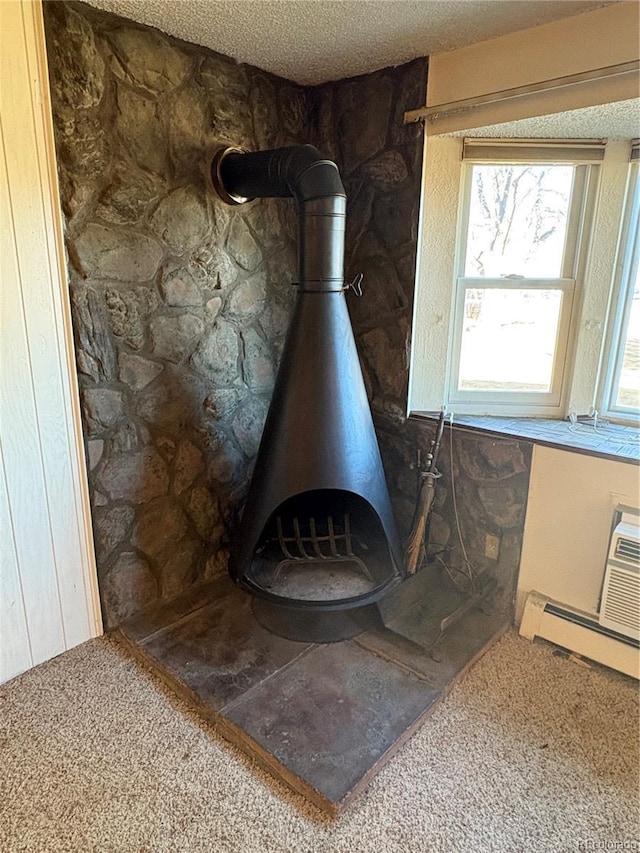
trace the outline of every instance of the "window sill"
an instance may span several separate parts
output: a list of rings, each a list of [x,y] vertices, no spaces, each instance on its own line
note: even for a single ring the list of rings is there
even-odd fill
[[[627,426],[604,422],[595,429],[592,425],[584,423],[574,425],[567,421],[538,418],[523,418],[465,415],[454,415],[453,424],[457,427],[490,435],[507,436],[530,441],[534,443],[598,457],[640,464],[640,429],[634,426]],[[437,420],[439,413],[431,412],[412,412],[410,417],[416,419]]]

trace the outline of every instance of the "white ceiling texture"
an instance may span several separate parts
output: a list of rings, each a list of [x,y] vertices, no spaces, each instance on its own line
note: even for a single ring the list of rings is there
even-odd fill
[[[603,0],[87,0],[92,5],[154,28],[307,86],[365,73],[513,32],[612,4]],[[487,128],[474,129],[475,136],[636,137],[640,123],[640,99]]]
[[[599,0],[433,0],[89,0],[91,5],[157,28],[181,39],[210,48],[225,55],[302,84],[316,84],[361,74],[577,14],[610,4]]]

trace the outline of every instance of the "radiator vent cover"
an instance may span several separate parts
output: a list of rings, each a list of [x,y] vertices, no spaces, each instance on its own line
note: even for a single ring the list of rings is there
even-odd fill
[[[616,525],[612,533],[605,572],[599,619],[600,625],[612,629],[635,639],[640,638],[640,528],[638,515],[626,508],[616,510]]]

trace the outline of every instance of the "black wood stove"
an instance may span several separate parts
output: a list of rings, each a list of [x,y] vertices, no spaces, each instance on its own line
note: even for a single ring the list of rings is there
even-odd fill
[[[214,156],[210,173],[215,190],[228,203],[240,204],[258,197],[294,197],[299,216],[299,268],[298,295],[241,522],[232,549],[230,572],[235,582],[254,596],[254,616],[271,631],[292,639],[315,642],[331,642],[355,635],[378,619],[375,603],[401,579],[402,555],[346,302],[343,270],[346,197],[337,167],[309,145],[249,153],[232,148],[220,148]]]

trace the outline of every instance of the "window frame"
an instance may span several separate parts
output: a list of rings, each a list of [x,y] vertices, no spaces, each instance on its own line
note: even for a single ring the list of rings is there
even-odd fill
[[[531,415],[557,417],[565,405],[571,380],[571,367],[576,335],[576,307],[580,299],[582,281],[592,225],[596,186],[599,178],[598,164],[577,158],[575,149],[567,151],[557,144],[546,146],[544,151],[533,149],[527,142],[520,146],[512,141],[506,145],[492,139],[483,153],[482,147],[471,156],[464,157],[461,166],[458,223],[456,234],[455,270],[445,389],[445,404],[456,411],[472,414],[485,414],[489,406],[493,415]],[[537,279],[524,277],[468,277],[464,275],[474,165],[537,165],[550,163],[568,165],[574,168],[560,276],[556,278]],[[464,317],[464,297],[468,289],[492,287],[508,289],[558,290],[562,296],[552,371],[551,390],[547,392],[480,391],[460,389],[458,385]]]
[[[475,408],[485,409],[491,403],[495,411],[503,412],[505,407],[526,407],[527,411],[540,408],[557,408],[561,404],[566,383],[566,368],[571,330],[571,320],[574,307],[576,284],[575,279],[526,279],[525,278],[458,278],[456,290],[456,301],[453,314],[453,328],[451,338],[451,355],[447,394],[448,403],[459,411],[461,405],[472,412]],[[551,376],[551,387],[548,392],[506,391],[495,390],[487,391],[460,389],[457,385],[460,369],[465,298],[467,291],[472,289],[535,290],[552,290],[561,293],[561,300]]]
[[[623,342],[626,338],[637,271],[640,264],[640,162],[637,161],[637,145],[634,151],[636,157],[630,162],[624,208],[620,230],[615,270],[611,292],[611,305],[601,361],[601,376],[597,398],[597,406],[602,416],[620,421],[637,423],[640,416],[640,408],[617,405],[616,400],[624,353]]]
[[[448,383],[457,263],[456,253],[460,211],[461,167],[468,136],[426,133],[424,143],[418,250],[416,261],[416,291],[412,320],[409,389],[406,412],[408,416],[430,414],[447,407],[449,412],[461,415],[559,419],[590,414],[595,407],[602,410],[600,393],[603,369],[603,345],[613,307],[612,287],[621,220],[623,216],[630,161],[638,154],[637,141],[628,138],[556,140],[534,140],[543,149],[566,145],[583,162],[595,164],[586,197],[586,207],[590,223],[578,252],[579,261],[576,273],[580,286],[574,297],[574,321],[566,369],[566,387],[560,407],[495,406],[495,394],[489,404],[473,406],[448,403]],[[477,140],[483,145],[525,148],[527,140],[484,137]],[[615,413],[611,421],[638,423],[635,418],[626,419]]]

